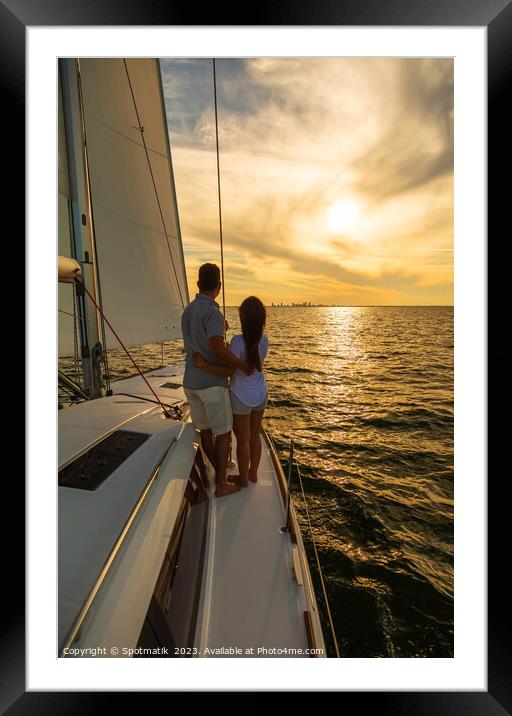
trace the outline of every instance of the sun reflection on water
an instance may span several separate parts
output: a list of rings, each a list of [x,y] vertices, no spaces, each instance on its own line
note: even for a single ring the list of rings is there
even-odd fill
[[[268,308],[269,352],[265,367],[271,400],[266,415],[266,424],[284,461],[293,436],[310,506],[314,531],[345,656],[453,656],[453,309],[441,307],[359,307],[293,308]],[[137,362],[146,370],[161,364],[161,346],[148,346],[133,350]],[[118,351],[112,351],[109,362],[115,375],[122,376],[133,372],[128,360]],[[183,359],[180,341],[165,345],[164,364]],[[226,309],[232,333],[240,332],[236,308]],[[296,503],[300,518],[305,517],[298,494]]]

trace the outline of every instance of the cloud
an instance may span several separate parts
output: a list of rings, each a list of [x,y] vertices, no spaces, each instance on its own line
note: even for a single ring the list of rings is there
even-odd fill
[[[247,278],[270,300],[309,300],[407,303],[452,302],[453,152],[453,62],[444,60],[344,59],[294,59],[218,60],[217,65],[222,191],[228,299],[237,300],[247,289]],[[218,210],[211,60],[161,61],[181,222],[189,275],[193,276],[199,263],[218,254]],[[332,204],[347,197],[360,205],[358,222],[338,236],[329,233],[324,216]],[[429,300],[427,286],[431,287],[436,301]],[[296,295],[297,290],[309,290],[308,296]]]
[[[453,63],[449,61],[425,60],[402,60],[398,66],[396,86],[389,96],[394,110],[388,119],[381,135],[373,145],[354,161],[353,165],[359,176],[358,189],[374,198],[382,199],[425,185],[439,177],[453,172]]]

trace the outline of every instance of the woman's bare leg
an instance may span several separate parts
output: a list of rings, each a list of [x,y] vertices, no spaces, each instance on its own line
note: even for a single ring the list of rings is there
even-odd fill
[[[257,476],[261,455],[262,448],[261,443],[260,429],[264,413],[264,410],[258,411],[252,410],[250,418],[250,467],[248,477],[253,482],[257,482]]]
[[[248,486],[248,479],[250,455],[250,415],[245,415],[233,414],[233,428],[237,441],[237,458],[239,474],[239,483],[242,488]]]

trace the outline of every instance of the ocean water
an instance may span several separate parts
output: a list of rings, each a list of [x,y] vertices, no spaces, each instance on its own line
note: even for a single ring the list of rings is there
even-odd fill
[[[272,307],[268,309],[269,352],[265,367],[271,400],[265,422],[285,467],[291,438],[294,443],[340,651],[343,657],[453,657],[453,307]],[[319,602],[329,654],[334,653],[296,468],[293,474],[292,489]],[[132,351],[143,371],[161,365],[161,346],[146,346]],[[120,377],[133,373],[133,367],[120,351],[110,351],[111,376]],[[183,359],[179,342],[164,345],[163,364]],[[236,308],[226,309],[231,333],[240,331]]]

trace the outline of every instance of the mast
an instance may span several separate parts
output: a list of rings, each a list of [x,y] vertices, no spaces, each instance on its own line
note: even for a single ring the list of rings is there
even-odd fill
[[[90,186],[84,128],[83,112],[78,61],[74,59],[60,59],[59,64],[59,77],[62,95],[64,124],[67,150],[73,249],[74,257],[80,264],[83,282],[98,304],[102,304],[99,293]],[[78,320],[79,326],[81,355],[84,379],[84,389],[89,397],[95,398],[105,395],[101,368],[103,349],[100,338],[101,330],[98,314],[92,302],[76,283]]]

